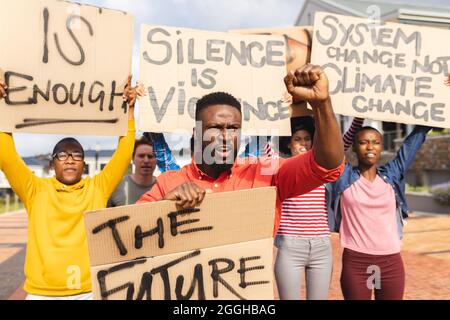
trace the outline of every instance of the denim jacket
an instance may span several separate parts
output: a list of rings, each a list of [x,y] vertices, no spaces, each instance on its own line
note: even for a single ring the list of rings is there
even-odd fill
[[[168,145],[166,141],[163,133],[145,132],[144,136],[151,141],[152,141],[153,147],[157,162],[157,166],[162,173],[171,170],[179,170],[180,168],[176,161],[176,160],[172,154],[172,152]]]
[[[408,209],[406,201],[404,177],[404,174],[412,163],[417,152],[425,140],[427,132],[432,128],[421,126],[415,126],[414,130],[410,133],[403,143],[395,158],[383,166],[378,167],[377,174],[394,189],[396,202],[397,214],[397,218],[399,237],[402,238],[404,221],[408,216]],[[347,163],[344,171],[340,178],[336,181],[326,185],[326,199],[328,215],[328,223],[331,232],[339,232],[340,224],[342,218],[340,204],[340,198],[342,193],[360,178],[360,173],[357,167],[353,167]]]

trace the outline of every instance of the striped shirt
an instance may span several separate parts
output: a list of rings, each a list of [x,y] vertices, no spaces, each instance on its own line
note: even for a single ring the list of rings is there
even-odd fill
[[[311,237],[316,236],[330,236],[330,231],[328,225],[328,220],[325,196],[325,184],[308,193],[295,197],[286,199],[282,204],[282,214],[280,224],[278,231],[278,235],[290,235]]]
[[[282,211],[279,229],[278,230],[278,235],[285,235],[311,237],[329,236],[330,234],[326,204],[325,184],[308,193],[291,198],[286,199],[282,204]],[[362,127],[364,119],[358,118],[354,118],[350,127],[343,137],[344,147],[345,151],[352,145],[354,136],[358,129]],[[274,156],[270,146],[265,149],[268,156]]]

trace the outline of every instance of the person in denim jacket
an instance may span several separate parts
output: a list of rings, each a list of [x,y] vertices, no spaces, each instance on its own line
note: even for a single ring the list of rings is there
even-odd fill
[[[403,230],[404,221],[408,216],[408,210],[405,193],[404,174],[412,163],[417,152],[425,140],[429,127],[416,126],[404,141],[395,158],[383,166],[378,166],[382,150],[382,135],[373,127],[362,127],[355,136],[353,147],[358,159],[358,165],[354,167],[347,163],[343,174],[338,180],[327,185],[328,222],[331,231],[340,233],[341,244],[344,248],[342,264],[341,287],[345,299],[370,299],[373,291],[376,299],[403,299],[405,280],[403,264],[400,253],[400,247]]]

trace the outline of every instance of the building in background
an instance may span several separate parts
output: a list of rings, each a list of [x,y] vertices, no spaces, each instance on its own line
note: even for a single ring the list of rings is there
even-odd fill
[[[364,0],[305,0],[304,4],[297,19],[295,24],[301,26],[308,26],[313,25],[315,12],[321,11],[364,18],[374,17],[378,17],[383,21],[445,28],[450,29],[450,2],[447,3],[448,8],[442,5],[443,1],[437,1],[429,0],[425,1],[420,5],[405,1],[388,1],[372,0],[368,1]]]
[[[378,19],[383,21],[425,26],[450,29],[450,0],[445,8],[443,1],[429,0],[420,5],[411,3],[407,1],[357,0],[305,0],[302,8],[295,23],[298,26],[313,26],[315,13],[320,11],[362,18]],[[367,120],[366,124],[374,127],[383,132],[385,149],[389,151],[394,151],[396,147],[396,140],[400,139],[411,132],[413,126],[396,123],[371,120]],[[347,130],[350,125],[351,120],[347,117],[340,117],[343,131]]]
[[[101,171],[107,164],[110,160],[115,150],[102,150],[100,146],[96,146],[96,148],[85,150],[85,169],[83,177],[90,176],[92,177]],[[54,176],[54,171],[50,169],[49,162],[51,155],[41,155],[33,157],[26,157],[22,159],[28,167],[36,176],[44,178]],[[181,150],[174,150],[173,154],[177,162],[181,167],[191,162],[190,152],[187,148]],[[0,196],[7,194],[5,193],[13,194],[9,183],[1,170],[0,171]],[[131,162],[127,174],[131,173],[134,169]],[[160,172],[157,167],[153,175],[158,176]]]
[[[438,28],[450,29],[450,1],[440,0],[429,0],[414,4],[406,0],[385,1],[377,0],[305,0],[302,8],[295,23],[298,26],[313,26],[316,12],[327,12],[344,15],[383,21]],[[407,190],[407,196],[410,209],[414,211],[423,211],[441,213],[449,213],[450,185],[450,139],[449,130],[437,129],[433,131],[441,131],[441,134],[433,133],[426,141],[416,156],[415,160],[405,176],[405,180],[408,185]],[[384,139],[383,143],[385,150],[382,155],[382,163],[391,160],[395,155],[395,151],[401,144],[405,136],[412,130],[413,126],[397,123],[366,120],[365,124],[376,128],[383,132]],[[340,116],[343,131],[347,130],[352,119]],[[347,158],[352,164],[356,164],[356,159],[350,150],[347,154]],[[442,204],[442,198],[447,199],[446,204]]]

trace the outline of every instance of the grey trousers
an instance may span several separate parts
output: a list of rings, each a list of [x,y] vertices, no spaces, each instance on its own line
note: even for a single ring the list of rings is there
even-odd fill
[[[302,275],[305,274],[306,286],[306,300],[326,300],[328,297],[328,293],[331,279],[333,263],[332,247],[331,242],[329,237],[306,237],[277,235],[275,239],[275,245],[278,249],[275,265],[275,276],[279,293],[280,300],[300,300],[300,295]]]

